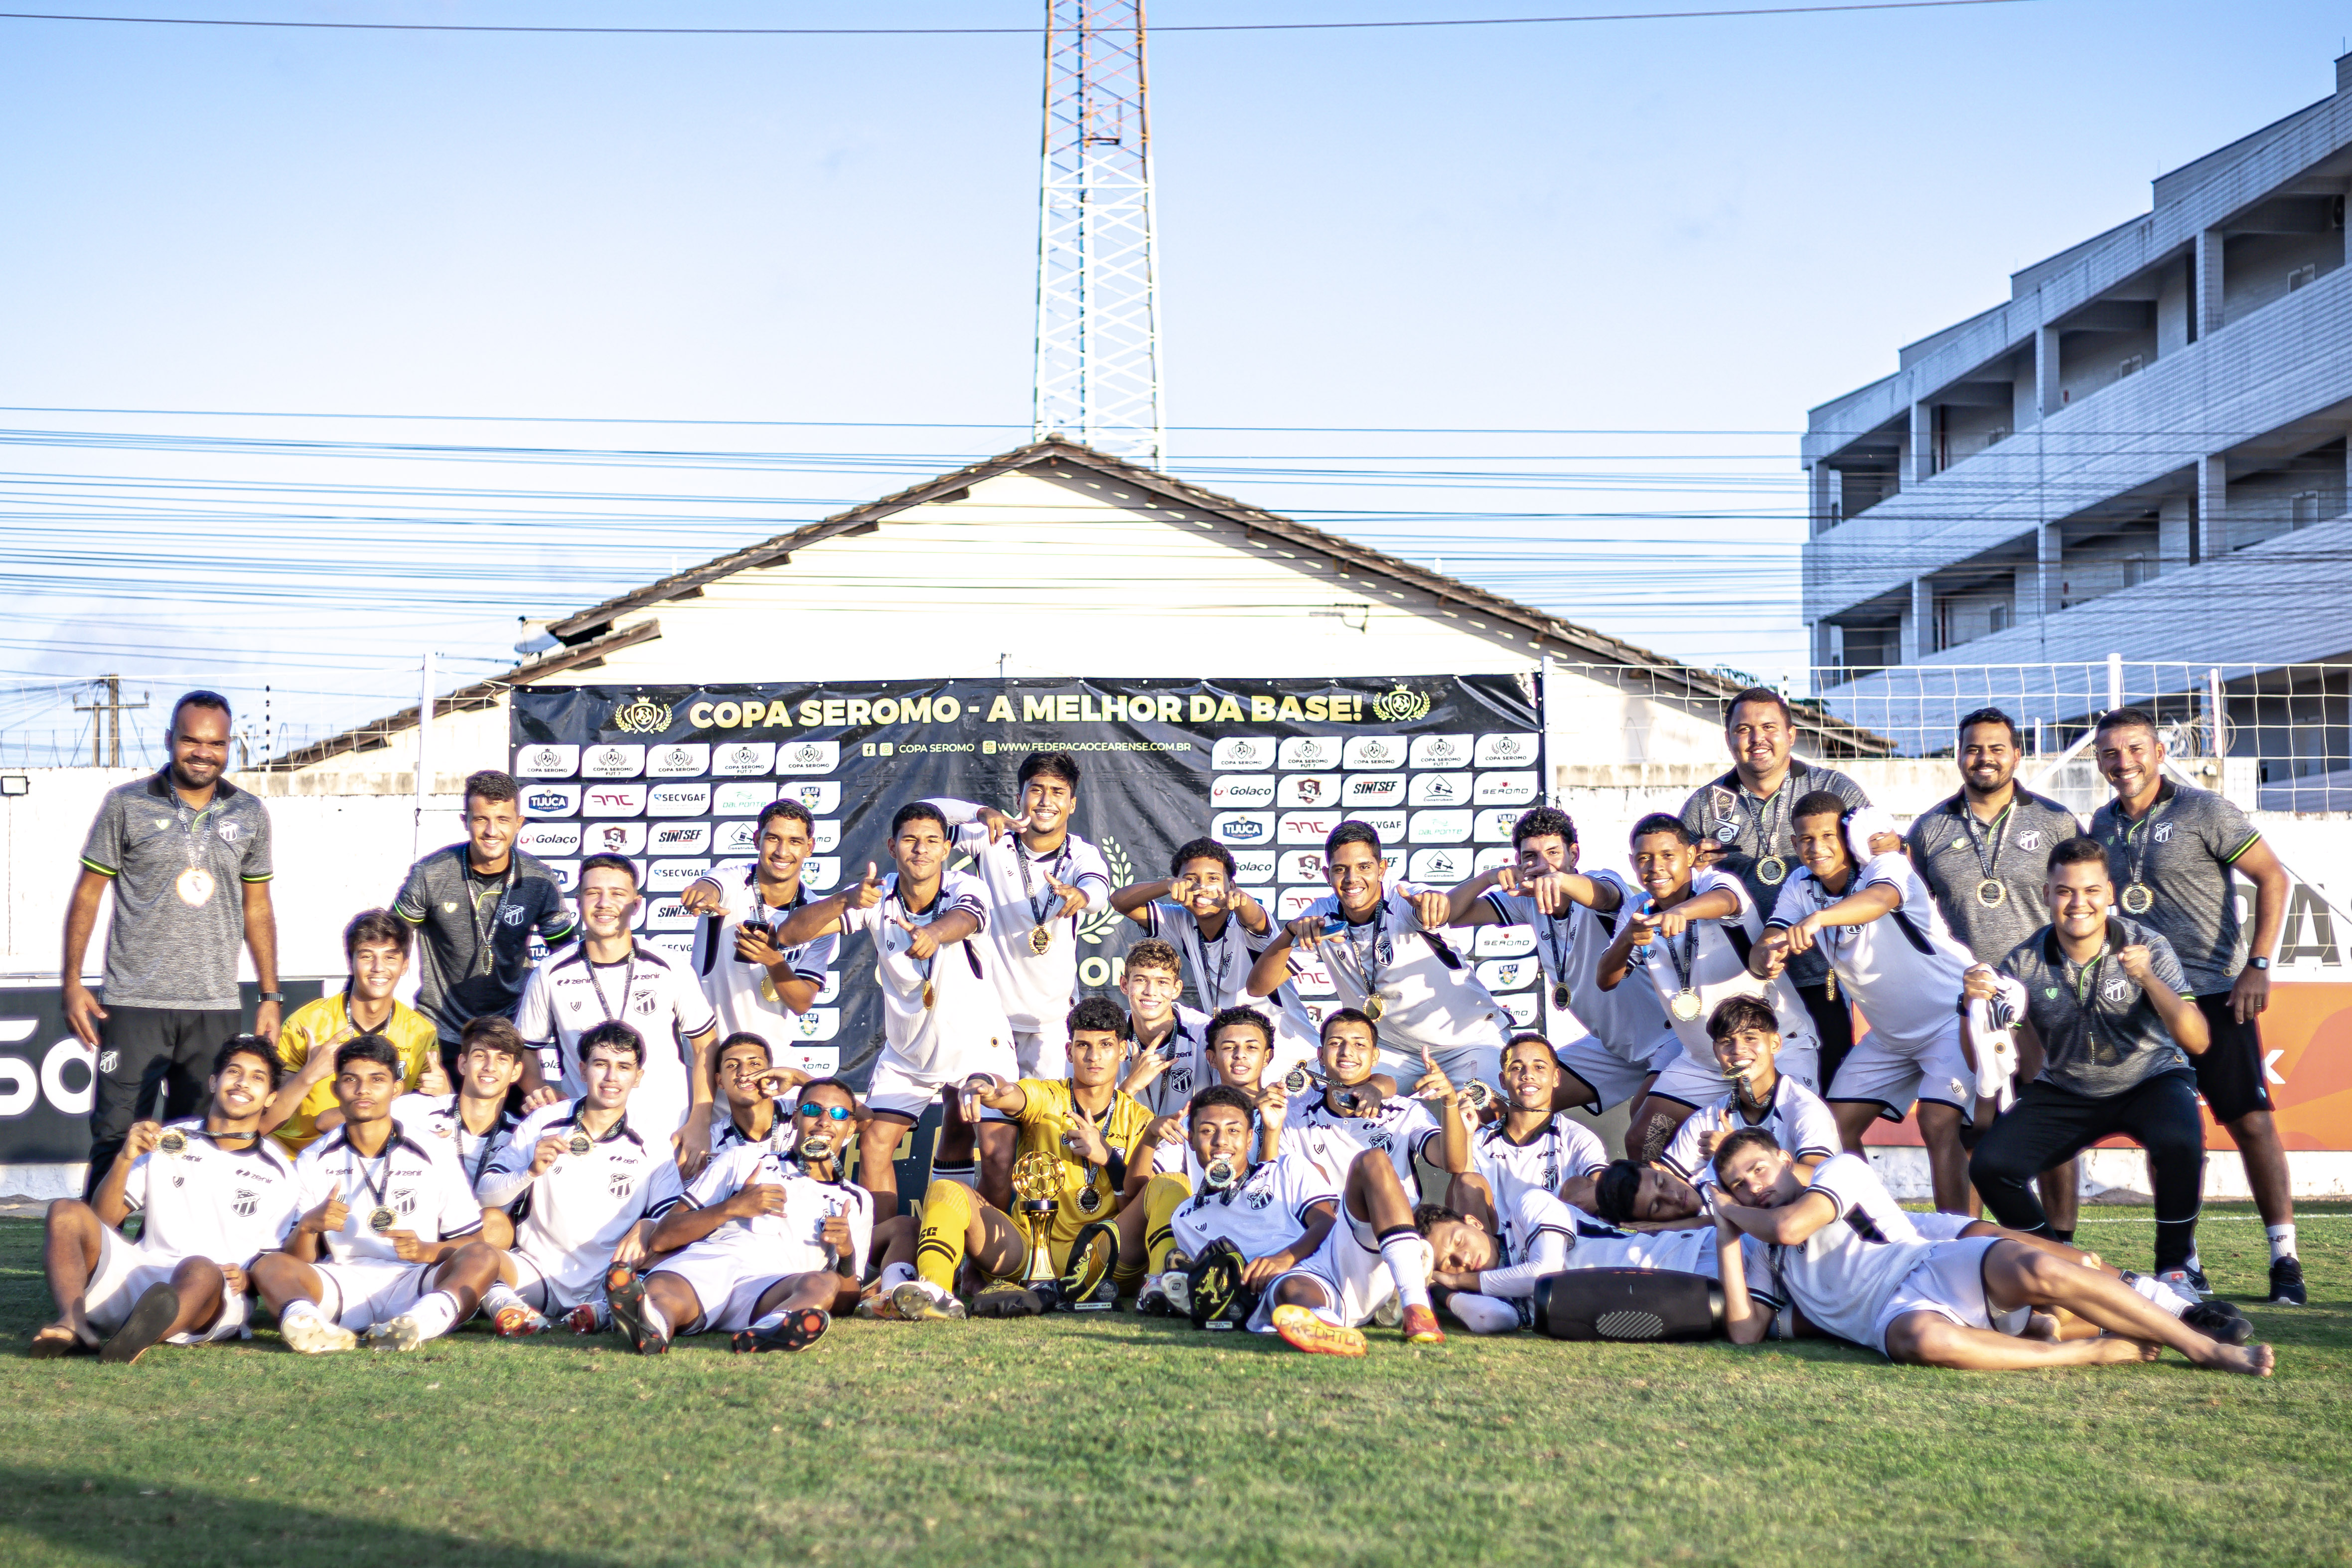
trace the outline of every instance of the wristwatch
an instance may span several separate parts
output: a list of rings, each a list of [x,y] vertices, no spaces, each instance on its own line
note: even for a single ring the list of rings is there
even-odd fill
[[[2271,968],[2272,960],[2266,956],[2256,956],[2250,958],[2247,967],[2255,970],[2267,972]]]
[[[257,999],[262,1002],[276,1003],[282,1005],[286,998],[283,992],[271,990],[257,993]]]

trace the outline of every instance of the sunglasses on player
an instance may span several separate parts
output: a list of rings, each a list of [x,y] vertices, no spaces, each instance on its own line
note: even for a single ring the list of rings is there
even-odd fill
[[[852,1119],[854,1112],[851,1108],[844,1106],[810,1103],[803,1103],[797,1109],[797,1113],[801,1117],[811,1118],[823,1115],[836,1123]]]

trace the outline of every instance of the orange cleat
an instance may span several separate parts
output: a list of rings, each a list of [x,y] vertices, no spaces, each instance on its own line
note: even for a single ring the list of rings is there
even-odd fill
[[[1366,1354],[1367,1341],[1359,1330],[1331,1326],[1306,1307],[1286,1303],[1275,1309],[1271,1320],[1279,1336],[1291,1346],[1307,1354],[1360,1357]]]
[[[1436,1344],[1444,1343],[1445,1337],[1432,1307],[1425,1305],[1412,1305],[1402,1308],[1402,1330],[1408,1343],[1419,1344]]]

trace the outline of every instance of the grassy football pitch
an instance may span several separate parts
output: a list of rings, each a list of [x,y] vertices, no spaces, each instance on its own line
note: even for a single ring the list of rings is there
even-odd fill
[[[2352,1208],[2336,1204],[2302,1217],[2309,1309],[2248,1308],[2280,1364],[2267,1382],[2194,1372],[2184,1364],[2038,1375],[1964,1375],[1897,1367],[1827,1343],[1738,1348],[1572,1345],[1520,1336],[1416,1351],[1379,1330],[1364,1361],[1304,1357],[1274,1343],[1116,1314],[1011,1324],[841,1324],[807,1354],[737,1357],[709,1339],[646,1362],[609,1337],[499,1344],[479,1324],[414,1354],[298,1358],[269,1333],[244,1346],[156,1350],[134,1368],[21,1358],[47,1309],[34,1221],[0,1220],[0,1563],[638,1565],[718,1562],[891,1564],[1707,1563],[2307,1563],[2352,1560]],[[2242,1206],[2212,1206],[2201,1244],[2216,1287],[2251,1302],[2266,1255]],[[2145,1211],[2092,1209],[2085,1240],[2128,1265],[2147,1256]]]

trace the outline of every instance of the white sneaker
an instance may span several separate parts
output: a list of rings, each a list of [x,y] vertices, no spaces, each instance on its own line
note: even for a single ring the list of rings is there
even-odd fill
[[[357,1338],[352,1332],[315,1312],[306,1312],[281,1319],[280,1329],[282,1338],[291,1350],[306,1354],[318,1354],[351,1351],[356,1347]]]
[[[1159,1277],[1159,1285],[1173,1315],[1190,1318],[1190,1276],[1184,1270],[1171,1268]]]
[[[951,1293],[928,1281],[918,1279],[901,1283],[890,1292],[891,1301],[900,1317],[909,1321],[961,1320],[968,1316],[964,1303]]]
[[[1370,1321],[1374,1326],[1391,1330],[1400,1326],[1403,1319],[1403,1305],[1400,1297],[1392,1291],[1374,1310]]]
[[[2158,1282],[2179,1295],[2191,1301],[2201,1301],[2206,1293],[2200,1287],[2201,1280],[2187,1269],[2176,1269],[2158,1273],[2155,1277]]]
[[[430,1337],[413,1313],[403,1313],[390,1320],[373,1324],[367,1332],[366,1338],[370,1348],[403,1352],[414,1351]]]

